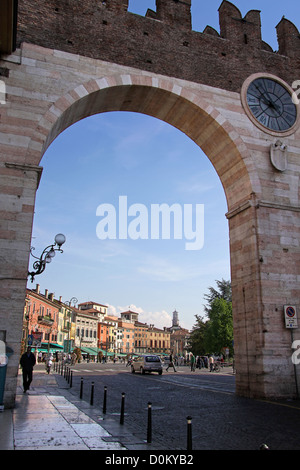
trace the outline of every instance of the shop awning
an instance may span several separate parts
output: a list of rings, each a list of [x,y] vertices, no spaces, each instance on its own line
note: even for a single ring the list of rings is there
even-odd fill
[[[118,355],[112,352],[107,351],[102,349],[99,349],[99,353],[100,351],[103,355],[104,356],[113,356]]]
[[[97,355],[99,351],[98,348],[92,348],[82,347],[80,348],[82,352],[82,353],[87,354],[93,355],[93,356]]]
[[[63,350],[63,346],[60,345],[55,343],[50,343],[49,347],[48,344],[49,343],[41,343],[41,345],[40,347],[36,346],[32,346],[33,349],[34,347],[37,351],[42,352],[62,352]]]

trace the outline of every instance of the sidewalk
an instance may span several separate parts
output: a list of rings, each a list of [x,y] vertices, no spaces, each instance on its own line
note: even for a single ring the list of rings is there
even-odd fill
[[[19,374],[15,409],[5,410],[0,414],[0,450],[111,450],[115,451],[126,450],[152,450],[157,449],[142,439],[133,435],[115,419],[103,417],[100,410],[86,403],[78,400],[68,392],[69,387],[61,376],[38,371],[34,375],[30,391],[24,394],[22,385],[22,376]]]

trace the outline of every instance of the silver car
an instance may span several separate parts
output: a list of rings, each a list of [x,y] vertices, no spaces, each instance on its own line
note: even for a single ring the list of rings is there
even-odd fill
[[[131,372],[134,373],[137,371],[141,373],[141,374],[145,374],[145,372],[158,372],[159,375],[161,375],[163,370],[162,363],[160,357],[156,355],[149,354],[147,355],[141,355],[133,359],[131,366]]]

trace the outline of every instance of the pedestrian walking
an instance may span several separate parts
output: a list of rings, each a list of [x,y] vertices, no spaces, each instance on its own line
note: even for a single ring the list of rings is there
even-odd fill
[[[132,360],[132,356],[129,355],[127,358],[127,362],[126,367],[129,366],[131,366],[133,358]]]
[[[49,375],[50,373],[53,361],[53,357],[51,356],[50,356],[47,361],[46,366],[46,371]]]
[[[191,366],[191,370],[192,372],[195,371],[195,355],[194,357],[193,353],[191,353],[190,362]]]
[[[31,382],[32,382],[33,374],[33,368],[36,363],[36,359],[34,355],[31,351],[31,347],[29,346],[26,351],[21,357],[20,364],[22,368],[23,380],[23,393],[26,393],[28,389],[29,390]]]
[[[177,372],[175,368],[173,357],[173,356],[172,352],[169,357],[169,363],[166,369],[167,372],[170,366],[173,367],[175,373],[176,372]]]
[[[209,363],[210,371],[211,373],[214,369],[214,360],[213,356],[210,356],[209,359]]]

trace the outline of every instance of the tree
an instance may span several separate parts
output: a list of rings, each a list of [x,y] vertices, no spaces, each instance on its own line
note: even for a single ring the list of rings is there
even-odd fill
[[[224,352],[224,348],[229,348],[231,356],[233,352],[233,331],[232,308],[232,300],[231,283],[223,279],[220,281],[216,281],[218,290],[212,287],[208,287],[209,293],[204,296],[207,303],[204,307],[208,319],[206,320],[199,315],[195,315],[196,321],[190,336],[190,349],[197,355],[204,355],[208,353],[219,353]]]
[[[204,340],[206,324],[204,320],[204,317],[198,316],[200,315],[195,315],[196,319],[196,323],[193,327],[192,332],[191,332],[189,341],[190,345],[189,349],[193,352],[194,355],[205,355],[205,349]]]
[[[232,353],[233,332],[232,309],[232,303],[222,298],[215,298],[212,302],[208,313],[209,319],[206,324],[204,339],[204,343],[205,347],[208,352],[221,353],[227,346]]]
[[[206,313],[208,313],[214,300],[217,299],[223,299],[227,301],[228,302],[232,302],[232,294],[231,283],[230,281],[226,281],[223,279],[220,281],[216,280],[216,281],[219,291],[212,287],[209,287],[209,290],[210,294],[205,294],[204,297],[207,301],[208,302],[208,306],[204,306]]]

